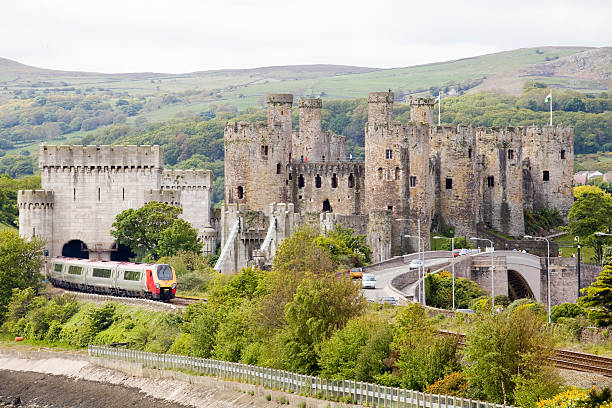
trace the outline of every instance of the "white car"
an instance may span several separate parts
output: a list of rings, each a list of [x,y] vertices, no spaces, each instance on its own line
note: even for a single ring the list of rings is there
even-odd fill
[[[362,288],[365,289],[375,289],[376,282],[375,275],[371,273],[364,273],[362,277]]]
[[[424,264],[422,260],[419,259],[415,259],[410,262],[409,267],[410,270],[415,269],[417,269],[423,266]]]

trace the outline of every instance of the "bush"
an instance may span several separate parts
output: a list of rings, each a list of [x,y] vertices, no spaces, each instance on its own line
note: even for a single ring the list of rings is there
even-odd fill
[[[460,372],[452,372],[434,383],[428,386],[425,390],[426,393],[461,397],[465,397],[468,386],[468,381],[464,374]]]
[[[583,307],[573,303],[564,303],[560,305],[553,306],[551,310],[551,321],[557,323],[559,318],[574,318],[580,315],[585,315],[586,313]]]
[[[428,274],[426,278],[426,297],[430,306],[448,309],[452,307],[452,273],[447,271],[443,271],[437,274]],[[473,281],[463,278],[455,277],[455,298],[456,308],[468,308],[474,299],[483,296],[485,292]]]

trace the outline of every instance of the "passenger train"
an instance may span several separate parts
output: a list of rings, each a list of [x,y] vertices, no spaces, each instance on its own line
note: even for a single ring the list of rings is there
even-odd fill
[[[58,287],[93,293],[107,294],[120,296],[137,297],[167,301],[175,297],[177,286],[176,276],[174,268],[166,264],[119,262],[71,258],[67,257],[55,257],[50,262],[50,267],[47,275],[49,282]]]

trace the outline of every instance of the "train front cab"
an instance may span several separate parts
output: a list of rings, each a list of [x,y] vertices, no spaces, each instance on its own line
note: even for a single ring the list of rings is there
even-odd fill
[[[177,283],[174,268],[166,264],[157,264],[153,265],[147,265],[146,271],[147,287],[154,299],[158,299],[166,301],[174,298],[176,293]]]

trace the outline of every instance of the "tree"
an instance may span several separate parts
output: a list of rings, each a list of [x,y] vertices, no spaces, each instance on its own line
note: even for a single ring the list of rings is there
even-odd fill
[[[452,308],[452,274],[447,271],[443,271],[437,274],[428,274],[426,278],[426,297],[430,306],[448,309]],[[469,308],[473,301],[478,298],[485,295],[485,291],[480,288],[476,283],[468,279],[462,278],[455,278],[455,300],[457,308]]]
[[[593,321],[599,326],[608,326],[612,324],[612,265],[606,265],[595,281],[587,288],[581,290],[586,295],[579,298],[578,303],[581,306],[588,309],[588,318]]]
[[[552,355],[553,349],[552,338],[547,332],[544,316],[533,312],[527,307],[518,307],[512,312],[506,311],[492,315],[488,313],[479,313],[467,334],[464,352],[465,372],[469,382],[471,397],[482,399],[492,402],[508,404],[514,403],[517,396],[524,400],[528,399],[525,394],[530,388],[539,394],[539,398],[547,398],[558,392],[559,386],[558,376],[551,366],[548,357]]]
[[[569,213],[569,224],[567,228],[572,235],[579,236],[585,245],[593,247],[595,250],[598,263],[602,261],[603,253],[603,247],[608,239],[594,234],[597,232],[607,232],[612,226],[612,195],[606,193],[597,187],[593,186],[587,186],[578,190],[575,194],[576,199]]]
[[[136,254],[139,261],[157,259],[162,256],[171,256],[182,250],[200,252],[203,246],[197,235],[197,231],[184,221],[177,217],[183,212],[180,208],[157,202],[151,202],[138,209],[127,209],[116,216],[111,233],[118,243],[127,246]]]
[[[44,241],[36,237],[30,240],[20,237],[17,231],[9,229],[0,230],[0,321],[2,321],[7,309],[6,309],[12,295],[13,289],[24,289],[29,287],[37,290],[41,284],[41,277],[40,273],[44,263],[43,251],[44,247]]]

